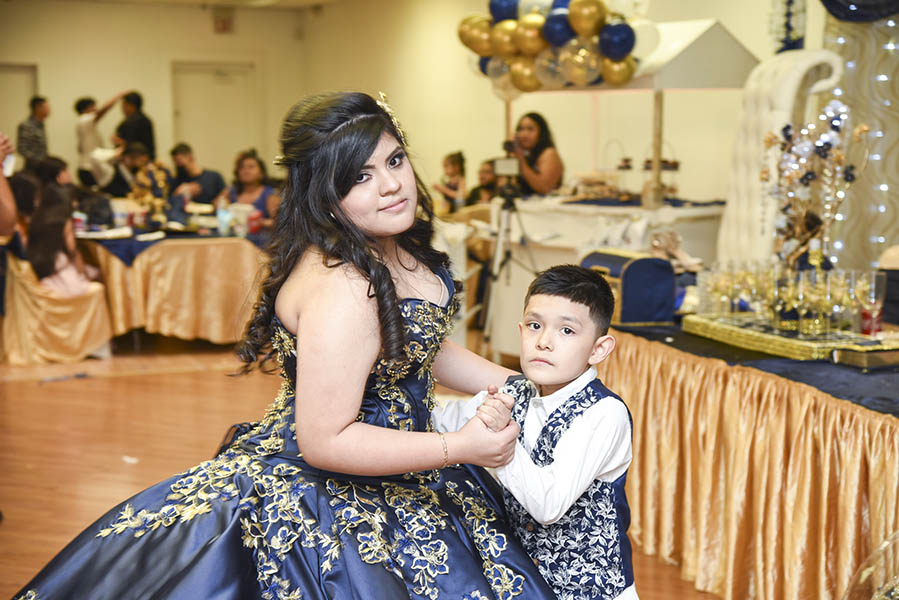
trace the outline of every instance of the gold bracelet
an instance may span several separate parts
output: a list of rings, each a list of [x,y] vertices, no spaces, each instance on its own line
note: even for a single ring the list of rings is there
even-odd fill
[[[444,462],[441,468],[445,468],[449,466],[448,455],[448,450],[446,441],[445,436],[443,432],[437,432],[440,438],[443,450]]]

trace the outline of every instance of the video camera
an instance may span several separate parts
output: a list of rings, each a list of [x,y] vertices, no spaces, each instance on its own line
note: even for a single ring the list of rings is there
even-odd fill
[[[515,157],[507,157],[494,159],[494,171],[497,177],[506,177],[506,183],[498,188],[498,195],[503,198],[506,204],[513,202],[514,198],[521,197],[521,191],[517,183],[518,176],[520,175],[519,160]],[[513,153],[515,149],[515,143],[510,140],[505,140],[502,145],[503,150],[507,153]]]

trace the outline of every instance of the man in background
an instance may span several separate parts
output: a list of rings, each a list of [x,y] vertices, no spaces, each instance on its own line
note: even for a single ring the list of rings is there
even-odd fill
[[[50,113],[49,103],[45,97],[35,96],[30,99],[29,104],[31,113],[28,119],[19,124],[17,132],[17,150],[26,159],[26,168],[30,168],[35,163],[45,158],[48,154],[47,145],[47,140],[44,123]]]
[[[191,202],[212,204],[225,187],[225,183],[220,173],[200,167],[197,163],[191,147],[183,142],[176,145],[171,151],[171,155],[175,168],[175,173],[172,196],[174,201],[178,196],[183,200],[183,204]]]
[[[152,122],[142,111],[143,100],[141,95],[134,90],[124,95],[122,102],[122,110],[126,118],[118,125],[114,139],[117,145],[126,146],[131,143],[138,142],[144,145],[147,149],[151,159],[155,159],[155,141]]]
[[[97,128],[97,123],[112,107],[119,100],[124,96],[126,92],[122,92],[111,99],[98,109],[94,98],[88,97],[83,97],[76,101],[74,108],[79,117],[76,127],[77,145],[79,158],[77,175],[82,185],[88,187],[108,184],[112,174],[112,170],[107,161],[100,160],[93,154],[95,150],[104,148],[103,140]]]

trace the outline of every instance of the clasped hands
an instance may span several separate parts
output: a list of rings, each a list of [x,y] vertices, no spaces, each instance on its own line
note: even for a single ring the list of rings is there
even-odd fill
[[[464,452],[471,453],[468,462],[487,467],[498,467],[508,464],[513,458],[520,428],[516,422],[511,419],[511,410],[515,402],[509,395],[499,392],[497,386],[488,386],[486,399],[477,410],[477,414],[466,423],[459,432],[466,440]]]
[[[496,386],[492,385],[488,387],[486,399],[479,407],[477,411],[477,416],[491,431],[498,432],[503,430],[509,425],[511,418],[511,411],[514,405],[514,399],[507,394],[499,392]]]

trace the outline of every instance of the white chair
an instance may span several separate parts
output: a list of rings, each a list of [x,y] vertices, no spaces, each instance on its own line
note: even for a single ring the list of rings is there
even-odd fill
[[[758,64],[749,75],[744,90],[739,130],[736,137],[727,202],[719,230],[717,256],[720,261],[750,259],[763,260],[769,257],[772,251],[774,224],[777,208],[768,191],[769,183],[760,181],[760,170],[767,165],[773,175],[776,170],[776,161],[772,153],[768,153],[763,142],[765,135],[771,131],[779,132],[789,122],[798,131],[806,122],[806,105],[809,95],[833,89],[842,76],[843,69],[841,57],[828,50],[794,50],[778,54]]]

